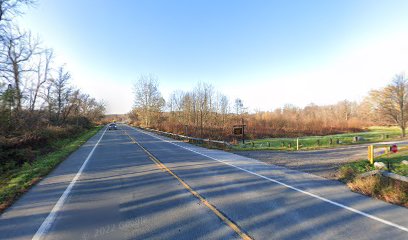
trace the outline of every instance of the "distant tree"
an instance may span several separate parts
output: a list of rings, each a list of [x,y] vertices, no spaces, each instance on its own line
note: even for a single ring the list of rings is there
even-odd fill
[[[226,119],[227,115],[229,112],[229,101],[227,96],[220,94],[218,100],[219,108],[219,112],[221,116],[222,120],[222,127],[225,127]]]
[[[183,119],[182,116],[182,108],[183,100],[185,93],[182,91],[178,90],[171,92],[167,105],[168,105],[168,109],[170,112],[170,117],[172,122],[176,122],[178,124],[182,124],[180,123],[186,122],[187,119]]]
[[[38,56],[38,62],[37,62],[34,70],[35,72],[35,76],[31,84],[32,85],[28,87],[29,94],[28,92],[29,98],[29,108],[30,112],[33,112],[36,106],[36,105],[38,98],[41,89],[48,80],[50,79],[51,65],[53,58],[53,50],[51,49],[46,49],[42,51],[41,51]]]
[[[83,115],[92,121],[94,121],[98,120],[98,121],[104,117],[106,109],[106,105],[104,101],[98,101],[94,98],[88,97],[90,96],[86,94],[82,94],[82,96],[86,96],[86,102],[84,99],[82,102],[82,109]]]
[[[209,84],[205,83],[198,83],[194,90],[195,102],[196,106],[195,109],[197,110],[196,112],[198,116],[198,121],[200,132],[200,136],[203,137],[203,133],[204,127],[208,121],[211,113],[212,113],[214,105],[213,104],[213,94],[214,96],[213,86]]]
[[[132,109],[127,115],[127,116],[129,119],[131,124],[137,124],[139,120],[138,111],[137,113],[136,109]]]
[[[165,101],[162,96],[158,88],[159,84],[157,78],[151,74],[149,75],[141,75],[137,81],[134,85],[134,105],[138,113],[138,115],[142,120],[142,125],[149,128],[154,120],[158,121],[165,105]]]
[[[399,74],[394,77],[393,81],[389,85],[382,89],[373,91],[370,93],[373,103],[373,105],[378,114],[391,121],[397,124],[401,128],[402,132],[402,136],[405,137],[406,133],[406,128],[408,120],[408,80],[404,74]]]
[[[243,113],[244,109],[243,101],[239,98],[237,98],[236,100],[235,98],[234,105],[234,109],[236,114],[239,115]]]
[[[62,124],[63,119],[66,114],[66,112],[64,115],[64,110],[67,105],[68,105],[70,98],[71,93],[72,95],[73,89],[69,86],[69,81],[71,77],[70,73],[66,71],[65,70],[63,66],[61,66],[58,71],[58,74],[56,78],[52,80],[51,87],[51,100],[54,107],[55,105],[56,111],[56,120],[58,124]]]

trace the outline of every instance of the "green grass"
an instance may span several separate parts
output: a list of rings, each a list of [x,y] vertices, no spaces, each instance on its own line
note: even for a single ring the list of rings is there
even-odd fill
[[[22,194],[28,190],[33,185],[55,168],[60,163],[76,150],[90,138],[96,134],[102,127],[98,126],[86,131],[80,135],[69,139],[60,140],[55,142],[52,147],[57,150],[42,156],[39,156],[32,164],[26,163],[22,166],[6,173],[0,176],[0,212],[8,206]]]
[[[408,207],[408,183],[392,179],[382,176],[371,176],[363,178],[358,177],[358,175],[370,171],[375,170],[373,166],[366,160],[362,160],[355,162],[348,163],[339,168],[338,173],[337,172],[338,179],[346,183],[351,190],[383,200],[392,203]],[[390,162],[390,168],[385,170],[404,176],[408,176],[408,165],[401,164],[402,160],[408,160],[408,151],[405,151],[397,153],[383,156],[375,159],[376,162],[384,162],[387,166]]]
[[[397,127],[369,127],[367,131],[356,133],[348,133],[323,136],[312,136],[299,138],[300,150],[312,150],[326,148],[337,147],[347,145],[351,145],[367,143],[371,143],[399,139],[402,131]],[[244,144],[241,143],[233,147],[233,150],[287,150],[296,150],[296,138],[267,138],[263,139],[249,140]],[[354,142],[353,138],[357,136],[364,138],[358,142]],[[332,144],[330,144],[330,139],[332,139]]]
[[[404,160],[408,160],[408,151],[403,151],[395,154],[384,155],[375,159],[375,162],[384,162],[387,167],[389,162],[390,169],[386,169],[389,171],[403,176],[408,176],[408,166],[401,163]],[[341,167],[339,171],[340,179],[347,180],[353,178],[357,175],[373,170],[375,170],[373,165],[370,164],[368,160],[360,160],[360,161],[348,163]]]

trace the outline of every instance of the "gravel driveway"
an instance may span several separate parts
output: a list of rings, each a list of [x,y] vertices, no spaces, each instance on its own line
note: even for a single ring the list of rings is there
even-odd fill
[[[367,148],[368,144],[363,144],[361,145],[347,146],[339,148],[319,150],[309,151],[270,151],[266,150],[256,151],[234,151],[234,153],[240,155],[260,160],[267,163],[278,165],[297,170],[314,174],[330,179],[336,179],[335,175],[338,168],[343,164],[357,160],[363,159],[367,157]],[[398,142],[389,142],[386,144],[401,143],[408,143],[407,141],[402,141]]]

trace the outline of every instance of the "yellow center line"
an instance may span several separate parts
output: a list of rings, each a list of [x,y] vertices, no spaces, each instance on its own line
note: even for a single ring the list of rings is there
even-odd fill
[[[238,225],[231,220],[224,214],[221,212],[196,191],[193,189],[177,175],[167,167],[151,153],[138,142],[131,136],[125,130],[125,134],[131,139],[133,143],[137,144],[149,157],[159,168],[165,171],[166,171],[179,181],[185,188],[197,198],[214,213],[226,224],[238,234],[242,239],[247,240],[253,239],[241,229]]]

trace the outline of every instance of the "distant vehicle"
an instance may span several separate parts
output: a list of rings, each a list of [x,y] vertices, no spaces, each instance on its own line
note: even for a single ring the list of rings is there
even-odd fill
[[[110,125],[109,123],[108,130],[117,130],[118,129],[116,124],[115,123],[111,123]]]

